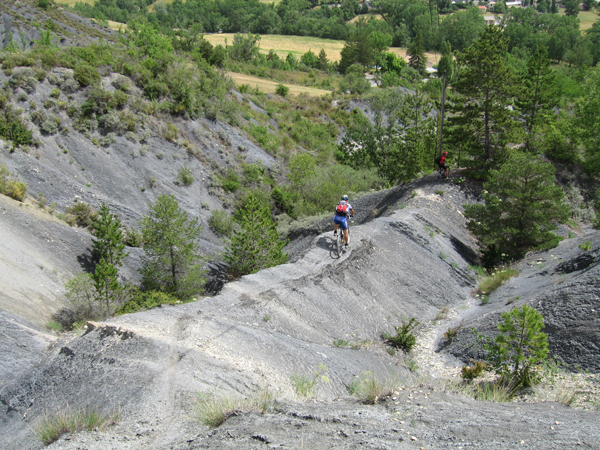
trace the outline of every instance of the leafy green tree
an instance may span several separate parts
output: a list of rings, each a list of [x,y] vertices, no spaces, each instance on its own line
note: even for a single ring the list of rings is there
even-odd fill
[[[370,30],[364,27],[355,29],[350,35],[346,41],[343,49],[342,49],[340,54],[341,58],[338,67],[340,73],[345,74],[352,65],[359,64],[365,68],[372,65],[374,58],[374,51],[372,43],[369,40]]]
[[[600,61],[600,20],[594,23],[590,29],[586,30],[586,39],[591,43],[590,47],[592,50],[592,66],[596,66]]]
[[[585,148],[587,164],[594,174],[600,173],[600,102],[600,65],[590,70],[583,84],[585,94],[580,98],[576,104],[576,119],[574,122],[580,140]]]
[[[378,67],[381,67],[383,64],[383,56],[388,49],[392,42],[392,37],[388,34],[377,31],[373,31],[368,36],[368,41],[372,48],[373,54],[373,60]]]
[[[119,219],[111,213],[109,207],[103,203],[99,211],[98,215],[92,223],[92,233],[94,237],[92,244],[92,252],[97,261],[94,273],[92,275],[97,293],[100,299],[106,303],[107,312],[110,307],[110,302],[115,300],[115,294],[119,291],[118,272],[118,267],[122,266],[122,261],[128,255],[124,250],[123,238],[121,230],[121,223]]]
[[[415,177],[417,173],[428,169],[430,165],[428,150],[435,147],[436,123],[429,115],[432,106],[425,96],[419,93],[413,94],[404,94],[397,90],[387,89],[376,94],[368,100],[374,115],[372,123],[359,109],[352,112],[351,123],[336,155],[340,161],[356,169],[365,168],[374,168],[380,176],[392,184],[407,181]]]
[[[318,59],[317,55],[309,49],[309,51],[308,51],[302,55],[300,60],[302,64],[303,64],[310,68],[317,68],[319,60]]]
[[[257,33],[256,35],[250,34],[244,35],[240,33],[235,33],[232,45],[228,49],[228,53],[231,58],[236,61],[248,62],[253,60],[259,53],[259,43],[261,38]]]
[[[440,25],[440,40],[447,41],[451,44],[452,50],[462,52],[473,44],[479,37],[484,30],[486,26],[484,17],[476,7],[470,7],[463,11],[458,11],[454,14],[448,15],[444,18]]]
[[[541,331],[544,326],[543,316],[536,310],[524,304],[521,308],[515,307],[509,312],[501,312],[502,321],[497,325],[500,333],[496,338],[494,343],[486,346],[489,351],[492,365],[497,374],[501,375],[503,382],[509,384],[513,390],[534,386],[540,379],[540,373],[535,368],[547,358],[549,352],[547,334]]]
[[[149,215],[142,218],[139,222],[143,236],[145,256],[142,262],[142,282],[146,288],[163,291],[174,295],[183,300],[187,300],[202,290],[204,283],[204,272],[201,268],[201,259],[197,241],[203,228],[198,223],[198,218],[190,218],[184,210],[180,208],[173,195],[164,195],[160,196],[150,207]]]
[[[468,227],[478,238],[483,248],[484,257],[487,266],[492,266],[503,259],[518,258],[532,248],[552,248],[558,244],[560,237],[551,232],[556,229],[557,224],[562,223],[569,217],[569,207],[563,202],[564,194],[560,186],[555,185],[555,170],[551,163],[541,161],[530,154],[514,152],[500,168],[489,172],[489,180],[484,185],[484,204],[475,204],[465,207],[465,217],[469,220]]]
[[[229,272],[236,277],[257,272],[262,269],[285,263],[288,257],[282,248],[288,243],[279,239],[275,223],[271,217],[270,208],[261,202],[255,193],[249,193],[243,205],[236,213],[234,219],[240,227],[234,231],[227,245],[224,258],[229,265]]]
[[[291,183],[291,188],[301,197],[303,201],[307,201],[307,192],[310,186],[311,180],[314,177],[316,168],[316,162],[313,156],[307,153],[300,153],[291,159],[288,167],[289,171],[287,177]]]
[[[370,82],[365,79],[363,66],[359,64],[354,64],[346,70],[346,74],[339,84],[340,91],[344,93],[348,92],[351,94],[361,95],[367,92],[371,87]]]
[[[453,86],[455,95],[449,98],[448,109],[452,114],[448,122],[453,133],[459,133],[462,141],[466,141],[472,157],[480,164],[489,165],[493,160],[501,159],[498,154],[509,143],[522,141],[517,133],[520,129],[517,124],[513,106],[517,79],[507,63],[507,42],[498,26],[488,26],[479,40],[474,43],[463,53],[457,53],[457,63],[460,67],[460,73]]]

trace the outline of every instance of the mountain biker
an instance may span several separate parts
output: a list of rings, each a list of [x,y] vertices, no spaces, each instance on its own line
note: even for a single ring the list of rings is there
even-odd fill
[[[340,201],[336,207],[336,210],[334,218],[334,236],[337,236],[338,226],[342,229],[344,234],[345,246],[348,246],[349,242],[348,233],[348,226],[347,219],[349,215],[352,217],[354,216],[354,210],[348,201],[348,195],[343,195]]]
[[[446,158],[449,152],[445,151],[433,161],[437,164],[439,168],[439,170],[444,170],[445,174],[445,179],[448,179],[449,175],[449,168],[446,164]]]

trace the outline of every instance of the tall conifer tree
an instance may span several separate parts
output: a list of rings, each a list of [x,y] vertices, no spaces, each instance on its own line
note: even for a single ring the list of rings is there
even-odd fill
[[[110,301],[113,300],[116,293],[119,289],[118,276],[118,270],[127,254],[124,250],[125,246],[122,241],[121,223],[119,219],[111,213],[109,208],[106,204],[102,204],[98,216],[92,223],[92,227],[94,238],[92,244],[92,251],[98,262],[92,275],[97,293],[100,298],[105,301],[107,310],[110,308]]]
[[[507,41],[499,27],[491,25],[487,27],[479,39],[472,44],[465,52],[457,54],[457,63],[460,68],[460,73],[453,86],[454,95],[450,98],[448,108],[452,115],[449,119],[450,130],[460,135],[460,141],[464,142],[471,155],[487,167],[494,161],[503,159],[497,153],[510,143],[522,142],[516,117],[513,102],[518,84],[517,79],[507,62]]]
[[[288,256],[282,249],[288,242],[280,240],[276,229],[276,225],[271,216],[269,208],[261,203],[255,194],[251,193],[246,197],[244,204],[236,213],[234,220],[239,224],[239,229],[234,232],[226,248],[225,259],[230,266],[229,271],[234,276],[240,276],[257,272],[262,269],[286,263]]]

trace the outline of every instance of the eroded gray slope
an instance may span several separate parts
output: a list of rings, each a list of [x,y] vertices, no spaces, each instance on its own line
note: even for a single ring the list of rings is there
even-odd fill
[[[490,295],[489,303],[465,312],[465,322],[458,335],[446,349],[450,352],[466,361],[484,357],[484,352],[472,332],[473,327],[480,333],[490,336],[496,335],[501,313],[525,304],[538,310],[544,318],[545,327],[543,331],[548,334],[550,354],[572,370],[585,370],[600,373],[600,272],[600,232],[595,231],[579,237],[562,241],[558,247],[547,252],[530,253],[514,267],[519,271],[519,276],[511,279]],[[581,249],[586,242],[591,246],[589,250]]]
[[[34,423],[46,412],[62,408],[67,404],[121,409],[124,422],[163,418],[156,433],[188,416],[195,393],[211,391],[248,394],[268,387],[278,398],[295,398],[295,393],[290,380],[291,375],[311,376],[318,371],[329,380],[319,384],[319,399],[330,400],[347,395],[346,385],[363,372],[371,371],[382,377],[409,377],[400,355],[391,356],[381,343],[381,331],[393,332],[401,317],[417,316],[421,320],[431,319],[441,307],[459,303],[469,294],[470,279],[465,270],[466,263],[452,244],[460,241],[466,246],[473,246],[466,233],[452,229],[451,220],[462,220],[459,210],[447,198],[421,191],[412,204],[392,215],[352,229],[352,249],[337,260],[331,249],[332,236],[330,232],[317,237],[309,251],[298,262],[269,269],[227,285],[220,295],[193,303],[119,317],[52,351],[50,356],[32,374],[4,387],[0,398],[6,409],[5,424],[21,448],[37,447],[26,422]],[[336,348],[332,342],[337,339],[345,340],[359,348]],[[429,228],[433,223],[439,223],[439,230]]]

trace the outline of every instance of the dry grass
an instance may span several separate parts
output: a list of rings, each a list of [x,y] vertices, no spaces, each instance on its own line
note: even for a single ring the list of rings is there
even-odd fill
[[[261,78],[248,75],[231,72],[227,73],[237,85],[248,85],[252,88],[256,88],[263,92],[270,94],[275,93],[276,88],[279,84],[283,84],[289,88],[289,94],[294,95],[298,95],[304,93],[312,96],[316,96],[320,97],[324,95],[330,94],[330,91],[316,88],[282,83]]]
[[[270,50],[274,50],[280,58],[285,59],[290,52],[299,58],[310,49],[317,54],[324,49],[330,61],[339,61],[341,51],[345,42],[336,40],[326,39],[304,36],[262,35],[259,44],[262,53],[267,54]],[[233,41],[234,33],[220,33],[218,34],[207,34],[203,37],[214,45],[230,45]]]
[[[221,425],[229,417],[238,414],[242,414],[248,412],[258,412],[263,414],[272,408],[274,402],[272,394],[267,390],[262,390],[252,397],[241,398],[227,397],[218,397],[212,394],[207,394],[199,393],[197,398],[196,413],[196,418],[205,425],[215,428]]]
[[[260,51],[266,55],[271,49],[281,58],[285,58],[290,52],[299,58],[310,49],[317,55],[323,49],[330,61],[339,61],[341,57],[340,53],[345,44],[345,41],[302,36],[263,35],[259,43]],[[214,45],[232,44],[234,35],[233,33],[220,33],[218,34],[207,34],[203,37]],[[441,54],[437,52],[426,52],[429,67],[437,63],[441,57]],[[398,56],[408,60],[405,48],[391,47],[389,50]]]

